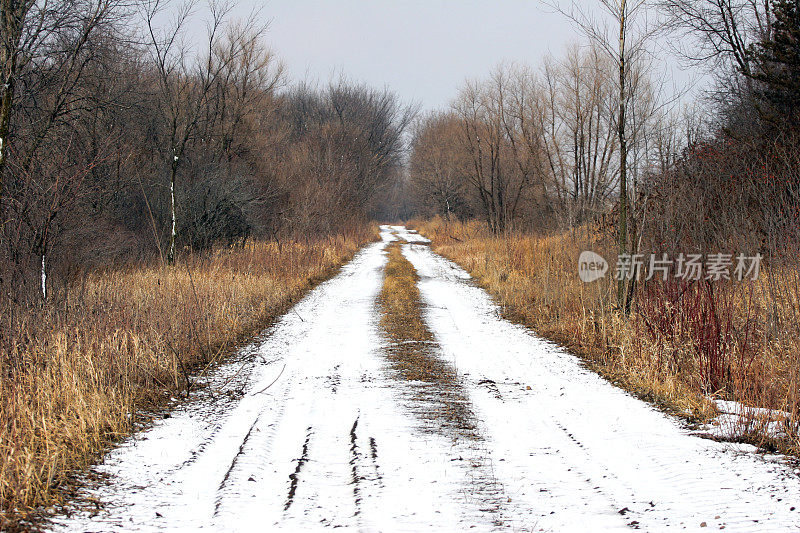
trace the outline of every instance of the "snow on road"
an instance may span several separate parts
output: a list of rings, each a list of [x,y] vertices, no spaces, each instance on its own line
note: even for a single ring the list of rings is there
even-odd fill
[[[679,423],[603,381],[563,350],[502,319],[490,298],[461,269],[431,252],[420,236],[401,227],[383,227],[383,242],[366,247],[339,275],[315,289],[253,346],[215,373],[199,396],[109,454],[98,470],[108,476],[108,482],[89,491],[104,506],[55,520],[56,531],[274,531],[303,531],[335,527],[361,531],[546,531],[671,530],[797,531],[800,525],[800,480],[781,460],[692,436]],[[384,355],[387,339],[381,334],[376,299],[382,280],[386,244],[397,237],[404,238],[403,253],[419,272],[426,321],[438,344],[438,355],[459,374],[462,400],[475,428],[473,438],[430,429],[431,419],[419,414],[436,396],[435,383],[400,381]]]

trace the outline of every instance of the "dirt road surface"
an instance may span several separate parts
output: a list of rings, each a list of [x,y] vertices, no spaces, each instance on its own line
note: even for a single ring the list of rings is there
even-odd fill
[[[333,528],[357,531],[710,531],[800,531],[800,478],[780,457],[757,455],[748,446],[717,443],[691,434],[682,424],[623,392],[582,367],[576,357],[501,318],[495,303],[460,268],[433,253],[420,236],[401,227],[382,227],[383,241],[366,247],[337,276],[314,290],[260,339],[212,375],[195,397],[109,454],[97,469],[108,480],[85,491],[99,503],[58,518],[51,526],[54,531],[304,531]],[[400,379],[385,355],[389,340],[381,330],[377,296],[381,289],[388,242],[403,239],[402,253],[417,269],[425,322],[434,338],[430,348],[457,378],[457,394],[438,391],[436,383]],[[445,409],[458,409],[470,431],[454,430],[436,414]]]

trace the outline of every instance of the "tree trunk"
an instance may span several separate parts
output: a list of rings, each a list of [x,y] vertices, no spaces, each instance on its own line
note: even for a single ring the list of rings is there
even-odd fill
[[[0,35],[3,39],[0,43],[0,69],[2,69],[2,79],[0,79],[0,201],[3,196],[3,175],[6,164],[9,147],[9,137],[18,61],[19,46],[22,35],[24,21],[33,2],[29,0],[18,2],[3,0],[0,3]]]
[[[15,82],[14,84],[13,70],[15,70],[16,59],[11,59],[11,75],[7,75],[0,89],[3,93],[0,97],[0,199],[2,199],[3,191],[3,177],[4,169],[6,164],[8,147],[9,145],[8,140],[10,129],[10,122],[11,116]]]
[[[620,9],[619,60],[619,85],[618,135],[620,146],[620,179],[618,235],[618,247],[620,256],[628,253],[627,242],[628,195],[627,186],[627,159],[628,151],[626,133],[626,87],[627,67],[625,55],[626,51],[626,0],[621,0]],[[628,281],[624,275],[618,282],[618,289],[617,298],[618,308],[627,314],[630,306],[627,294],[630,289]]]
[[[167,256],[167,264],[173,264],[175,257],[176,233],[175,184],[178,164],[178,156],[175,155],[171,166],[170,189],[171,224],[170,239],[170,244]]]

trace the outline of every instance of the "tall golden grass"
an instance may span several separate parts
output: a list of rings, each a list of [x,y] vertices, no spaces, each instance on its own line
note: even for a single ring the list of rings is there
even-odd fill
[[[43,306],[3,309],[0,370],[0,529],[10,528],[37,513],[35,509],[59,503],[72,475],[93,462],[108,445],[131,431],[139,411],[163,406],[170,397],[188,391],[192,379],[267,326],[310,288],[331,275],[364,244],[376,237],[375,229],[365,226],[338,237],[302,242],[249,242],[245,247],[217,249],[211,255],[182,257],[175,266],[151,265],[94,273],[67,287],[57,300]]]
[[[800,450],[800,396],[800,272],[795,268],[768,265],[757,281],[677,286],[666,283],[651,283],[639,288],[633,313],[626,319],[617,311],[613,275],[587,285],[578,278],[578,257],[583,250],[593,250],[608,258],[616,255],[613,237],[596,228],[584,227],[564,232],[540,235],[520,234],[492,235],[481,222],[448,222],[437,218],[425,221],[412,221],[410,225],[432,240],[433,250],[463,266],[500,304],[508,318],[533,328],[536,332],[573,350],[593,369],[641,397],[672,412],[697,421],[705,421],[717,412],[709,398],[735,400],[748,405],[782,412],[741,417],[736,427],[728,428],[730,438],[748,441],[763,447],[797,454]],[[782,435],[777,435],[769,422],[777,420]]]

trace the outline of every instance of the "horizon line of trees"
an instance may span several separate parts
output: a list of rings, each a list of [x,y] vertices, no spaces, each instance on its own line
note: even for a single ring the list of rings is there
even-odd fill
[[[580,225],[606,212],[618,196],[620,173],[616,113],[619,106],[618,90],[611,63],[599,47],[574,44],[568,47],[562,58],[547,56],[538,69],[518,64],[500,64],[484,79],[467,81],[448,110],[430,112],[415,123],[409,170],[409,186],[420,214],[483,218],[494,232],[531,227],[550,228]],[[631,77],[636,88],[635,96],[628,104],[629,128],[635,132],[628,144],[632,180],[638,182],[654,163],[668,164],[675,133],[666,127],[669,116],[660,107],[656,90],[649,81],[643,65]]]

